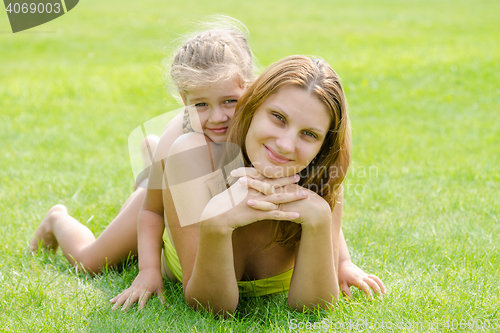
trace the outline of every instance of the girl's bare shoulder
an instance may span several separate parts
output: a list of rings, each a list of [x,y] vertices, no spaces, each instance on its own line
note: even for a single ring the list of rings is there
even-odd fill
[[[183,121],[182,117],[182,113],[180,113],[171,120],[167,126],[158,143],[155,154],[155,160],[165,159],[168,155],[171,148],[174,143],[179,137],[183,135],[182,121]]]

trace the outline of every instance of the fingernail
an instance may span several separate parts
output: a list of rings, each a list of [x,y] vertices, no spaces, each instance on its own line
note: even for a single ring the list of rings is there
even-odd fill
[[[299,213],[292,213],[291,216],[292,219],[296,219],[299,218]]]
[[[256,201],[250,200],[248,202],[249,207],[250,206],[255,206],[256,203],[254,202]]]
[[[297,174],[295,174],[294,177],[295,180],[298,181],[300,180],[300,176]]]
[[[300,190],[300,196],[305,197],[308,195],[308,192],[304,190]]]
[[[232,170],[234,171],[231,171],[230,175],[231,173],[231,176],[235,177],[236,175],[236,170]]]
[[[240,178],[239,181],[241,184],[246,185],[247,185],[248,181],[246,177],[242,177],[244,178]]]

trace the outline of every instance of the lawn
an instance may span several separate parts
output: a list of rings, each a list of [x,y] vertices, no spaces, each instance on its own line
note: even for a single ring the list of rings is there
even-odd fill
[[[500,330],[500,110],[500,3],[496,1],[316,1],[158,1],[86,1],[55,21],[12,35],[6,12],[0,14],[0,232],[0,331],[43,332],[77,331],[276,332],[319,330],[328,326],[331,331],[355,331],[370,327],[376,331],[402,331],[437,331]],[[195,21],[214,13],[225,13],[240,20],[250,29],[252,48],[263,67],[290,54],[318,55],[327,60],[342,78],[350,108],[354,143],[352,167],[346,182],[343,228],[354,263],[383,279],[389,293],[381,300],[369,301],[357,290],[351,303],[342,299],[334,310],[299,314],[287,308],[284,295],[242,300],[233,318],[220,319],[192,310],[184,303],[179,285],[166,282],[167,308],[154,298],[142,312],[133,307],[128,313],[112,312],[108,300],[130,285],[138,271],[136,262],[125,263],[122,270],[110,270],[94,278],[75,271],[60,253],[27,254],[28,243],[41,219],[53,204],[64,203],[71,214],[99,235],[131,192],[133,179],[128,152],[128,136],[139,124],[180,106],[164,89],[161,60],[169,54],[169,42],[190,28]]]

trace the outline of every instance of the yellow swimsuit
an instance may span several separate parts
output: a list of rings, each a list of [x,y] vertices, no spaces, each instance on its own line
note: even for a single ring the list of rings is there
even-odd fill
[[[291,278],[293,273],[293,268],[285,272],[276,276],[265,279],[246,281],[237,281],[240,295],[245,296],[259,296],[283,292],[287,292],[289,290]],[[164,236],[164,256],[167,264],[174,276],[180,281],[182,281],[182,271],[178,256],[174,247],[169,238],[166,232]]]

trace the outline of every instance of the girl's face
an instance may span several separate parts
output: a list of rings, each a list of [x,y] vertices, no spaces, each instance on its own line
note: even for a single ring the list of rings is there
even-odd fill
[[[181,93],[182,98],[189,111],[192,127],[196,132],[203,133],[207,136],[214,142],[222,142],[226,141],[226,133],[231,120],[234,114],[237,101],[242,95],[244,90],[240,85],[238,80],[224,80],[224,81],[213,84],[204,88],[196,89]]]
[[[255,168],[268,178],[275,178],[286,177],[297,173],[304,169],[314,158],[319,151],[329,129],[332,118],[326,106],[315,96],[298,87],[289,85],[282,88],[267,98],[256,111],[251,122],[245,141],[247,155]]]

